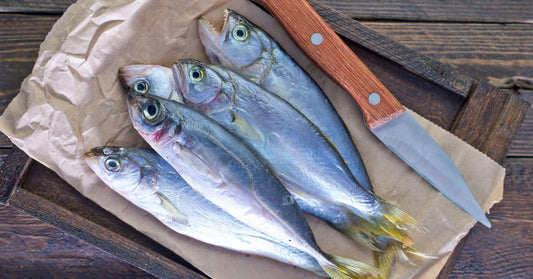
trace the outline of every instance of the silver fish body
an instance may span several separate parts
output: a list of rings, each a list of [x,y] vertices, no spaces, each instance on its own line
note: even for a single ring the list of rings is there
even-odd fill
[[[198,192],[211,202],[251,228],[261,231],[284,245],[292,247],[313,257],[327,274],[335,278],[349,278],[360,273],[372,273],[374,269],[360,263],[326,254],[320,250],[306,221],[291,195],[271,172],[265,163],[250,149],[222,127],[200,112],[180,103],[158,98],[150,98],[130,95],[128,106],[133,125],[143,138]]]
[[[280,243],[271,237],[244,224],[196,192],[185,181],[165,160],[152,150],[140,148],[109,147],[96,147],[86,155],[86,161],[90,168],[112,189],[141,209],[147,211],[168,227],[179,233],[212,245],[223,247],[231,250],[263,256],[294,265],[314,272],[321,276],[326,276],[320,266],[314,258],[303,252],[292,247]],[[115,168],[110,168],[108,164],[114,164]]]
[[[120,70],[121,81],[130,94],[155,96],[189,104],[204,112],[247,142],[266,158],[271,166],[304,211],[326,221],[339,230],[359,241],[362,237],[352,233],[357,224],[366,223],[351,216],[346,208],[336,200],[332,201],[331,196],[335,189],[329,190],[329,185],[320,183],[328,180],[329,176],[322,176],[322,172],[334,177],[349,180],[349,184],[345,185],[343,191],[353,191],[356,184],[336,152],[319,133],[316,128],[292,107],[274,95],[267,93],[259,86],[242,78],[237,74],[215,66],[204,68],[207,64],[191,60],[182,62],[187,69],[179,70],[181,66],[175,65],[174,77],[170,76],[167,68],[152,65],[140,66],[127,66]],[[372,205],[379,204],[371,194],[360,189],[356,190],[365,196],[360,203],[372,212]],[[167,83],[174,78],[177,82],[171,90],[158,90],[157,83]],[[140,92],[134,88],[137,83],[154,84],[147,92]],[[372,230],[372,233],[387,235],[387,232]],[[238,90],[252,92],[235,94]],[[402,239],[404,244],[409,243],[409,239]],[[190,79],[203,80],[195,83]],[[304,160],[305,164],[300,164],[300,160]],[[176,93],[183,95],[176,98]],[[283,107],[288,112],[280,111]],[[267,99],[275,102],[269,104]],[[379,216],[379,208],[375,209]],[[365,199],[371,200],[366,204]],[[334,172],[341,172],[341,176]],[[292,123],[293,118],[297,124]],[[306,131],[311,137],[306,136]]]
[[[188,59],[179,62],[173,65],[174,75],[184,102],[200,110],[255,148],[268,162],[285,186],[293,192],[303,196],[310,196],[335,204],[345,206],[372,223],[381,218],[383,213],[382,207],[384,203],[360,186],[355,180],[337,152],[315,126],[294,108],[283,100],[237,74],[219,66]],[[201,72],[201,81],[194,78],[195,72]]]
[[[285,52],[274,39],[261,29],[234,11],[226,10],[224,25],[221,31],[217,31],[206,18],[200,18],[199,23],[199,34],[207,54],[212,63],[221,65],[238,73],[254,82],[288,102],[318,127],[321,132],[331,141],[360,185],[368,190],[372,190],[371,183],[361,158],[343,122],[322,90],[306,72],[289,56]]]

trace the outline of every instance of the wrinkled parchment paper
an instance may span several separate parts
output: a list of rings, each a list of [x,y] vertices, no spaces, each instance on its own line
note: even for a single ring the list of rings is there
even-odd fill
[[[80,0],[70,8],[55,25],[43,44],[31,75],[23,82],[21,91],[8,107],[0,119],[0,130],[30,156],[53,170],[85,196],[145,234],[178,254],[210,276],[217,278],[314,278],[311,273],[264,258],[242,254],[204,244],[171,231],[148,214],[136,208],[104,185],[83,162],[83,153],[98,145],[136,146],[145,145],[132,127],[127,113],[125,94],[117,78],[118,67],[130,64],[159,64],[167,66],[179,58],[194,58],[207,61],[198,37],[196,18],[205,14],[215,22],[222,23],[223,8],[229,7],[238,11],[272,34],[281,44],[315,79],[325,91],[346,123],[360,150],[377,193],[418,219],[419,229],[410,232],[419,250],[438,258],[434,260],[417,261],[417,265],[396,264],[392,278],[435,278],[459,240],[465,236],[475,221],[431,187],[419,176],[375,139],[365,128],[355,103],[348,95],[322,73],[298,50],[275,20],[246,0],[162,0],[158,1],[140,0],[101,1],[95,0]],[[458,166],[477,199],[486,211],[502,198],[504,169],[484,155],[446,131],[418,116],[416,118],[428,132],[443,147]],[[320,246],[327,252],[373,264],[370,251],[361,247],[317,219],[308,217]]]

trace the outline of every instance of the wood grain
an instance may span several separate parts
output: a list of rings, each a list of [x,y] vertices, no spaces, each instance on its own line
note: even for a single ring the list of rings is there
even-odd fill
[[[60,14],[64,12],[70,5],[76,2],[76,0],[47,0],[43,1],[35,0],[3,0],[0,4],[0,12],[5,13],[25,13],[48,14]]]
[[[366,0],[320,0],[324,3],[337,10],[341,11],[345,14],[358,19],[385,20],[418,21],[472,22],[481,22],[518,23],[531,22],[533,19],[533,9],[531,9],[531,2],[523,0],[492,0],[488,1],[480,0],[458,0],[452,1],[430,0],[382,0],[378,1]]]
[[[514,131],[518,130],[529,108],[529,104],[524,102],[517,96],[511,93],[495,88],[484,82],[480,82],[470,95],[455,123],[452,130],[455,134],[499,163],[503,162],[507,149],[511,142],[514,133],[507,133],[505,129]],[[480,126],[479,123],[485,123]]]
[[[382,0],[378,1],[372,0],[320,0],[334,9],[341,11],[349,16],[359,19],[375,20],[426,21],[469,22],[524,23],[533,20],[533,14],[530,1],[524,0],[461,0],[451,1],[429,0]],[[75,2],[75,0],[56,0],[52,1],[24,0],[3,0],[0,4],[0,12],[23,13],[54,13],[58,14],[64,12],[69,5]]]
[[[376,22],[362,21],[365,25],[395,41],[411,49],[451,66],[475,79],[482,79],[487,81],[491,78],[505,78],[516,76],[533,77],[533,24],[482,24],[452,23],[388,22]]]
[[[19,91],[20,86],[24,78],[30,74],[38,54],[40,43],[42,42],[55,21],[60,17],[56,16],[42,16],[1,14],[0,19],[0,62],[1,66],[0,77],[0,113],[4,111],[6,106]]]
[[[303,52],[321,69],[352,96],[359,105],[367,126],[372,130],[405,112],[405,110],[399,102],[381,82],[329,26],[305,0],[270,0],[266,1],[260,0],[258,2],[273,14]],[[376,94],[376,103],[372,103],[369,99],[371,94]],[[320,36],[317,43],[312,42],[312,35]],[[300,23],[296,26],[294,22]]]
[[[1,154],[3,155],[2,157],[0,172],[0,205],[4,205],[8,204],[9,199],[17,185],[21,180],[29,163],[29,158],[24,152],[14,146],[13,148],[7,149],[2,150]]]
[[[489,216],[493,225],[491,230],[477,224],[471,231],[451,273],[449,278],[528,278],[533,272],[533,261],[529,260],[533,252],[533,239],[530,234],[533,229],[533,158],[508,158],[505,162],[506,174],[503,200],[492,208]]]
[[[533,108],[531,105],[522,124],[522,125],[515,135],[515,137],[510,146],[508,151],[507,156],[516,157],[533,157]],[[520,97],[531,104],[533,104],[533,90],[519,90]]]
[[[89,219],[84,218],[78,215],[76,211],[70,211],[26,190],[22,187],[18,188],[10,200],[11,207],[12,206],[53,225],[69,233],[74,234],[81,239],[99,247],[104,250],[115,255],[121,259],[146,271],[155,276],[162,278],[185,278],[198,279],[206,277],[188,268],[183,260],[177,261],[172,260],[164,256],[163,254],[147,248],[131,238],[122,236],[110,228],[101,226],[93,222],[93,218]],[[132,234],[137,232],[119,220],[116,220],[122,229],[127,228]],[[91,208],[98,208],[94,203]],[[154,242],[154,247],[160,246]],[[68,185],[64,181],[61,183]]]
[[[122,261],[118,260],[115,256],[69,234],[11,207],[0,206],[0,263],[1,278],[94,278],[97,273],[99,278],[120,278],[126,274],[132,278],[152,278],[154,277]]]

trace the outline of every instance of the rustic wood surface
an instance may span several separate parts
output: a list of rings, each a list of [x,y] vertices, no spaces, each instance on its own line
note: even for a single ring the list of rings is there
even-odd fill
[[[323,1],[358,19],[365,19],[364,24],[400,43],[458,69],[473,77],[488,81],[490,77],[506,78],[516,76],[533,77],[533,28],[531,24],[522,24],[533,19],[529,1],[470,1],[456,1],[450,2],[422,0],[413,1]],[[533,184],[533,113],[530,109],[522,126],[512,142],[504,163],[507,170],[504,199],[491,210],[492,230],[476,225],[467,238],[450,274],[450,278],[525,278],[533,273],[533,264],[530,259],[533,251],[533,240],[530,236],[533,222],[533,200],[531,196]],[[0,271],[3,277],[23,278],[50,277],[84,278],[105,277],[151,277],[150,275],[83,241],[72,237],[56,228],[11,208],[1,206],[0,211]],[[72,1],[19,1],[7,0],[0,3],[0,106],[0,113],[18,91],[22,81],[30,72],[36,58],[39,44],[55,21]],[[8,171],[3,164],[12,153],[12,145],[4,137],[0,137],[0,164],[3,172]],[[439,125],[449,128],[453,125],[454,116],[458,111],[433,113],[450,115],[435,115],[432,120],[441,119]],[[436,96],[422,100],[399,100],[403,103],[424,102],[430,109],[423,114],[435,110]],[[533,102],[533,91],[516,87],[511,89],[521,98]],[[411,86],[403,81],[377,75],[383,82],[401,86]],[[505,129],[506,119],[496,118],[493,123]],[[38,187],[28,187],[32,191],[44,195]],[[36,163],[37,170],[43,172],[48,170]],[[457,99],[457,104],[449,105],[459,110],[461,105]],[[163,254],[176,261],[175,256],[166,254],[161,247]],[[391,66],[393,71],[401,71],[393,65],[384,65]],[[445,20],[450,23],[434,23]],[[96,225],[105,226],[111,224],[102,223]],[[499,23],[521,23],[503,25]]]

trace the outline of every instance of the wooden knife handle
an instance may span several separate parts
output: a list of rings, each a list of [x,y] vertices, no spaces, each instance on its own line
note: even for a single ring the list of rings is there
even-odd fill
[[[367,125],[371,130],[402,114],[405,110],[401,104],[373,74],[366,66],[305,0],[254,0],[271,12],[288,32],[299,47],[329,76],[350,94],[360,106]]]

